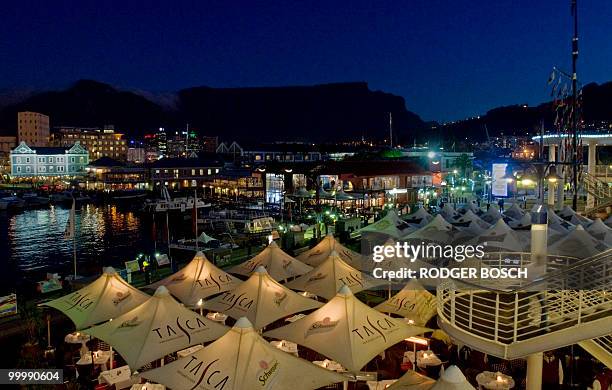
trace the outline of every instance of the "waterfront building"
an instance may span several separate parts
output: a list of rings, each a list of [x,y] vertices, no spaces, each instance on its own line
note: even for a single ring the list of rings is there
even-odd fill
[[[86,185],[87,189],[96,190],[104,190],[111,191],[115,190],[150,189],[149,175],[148,170],[144,165],[135,165],[112,159],[108,157],[103,157],[90,163],[86,168],[87,174],[87,180]]]
[[[35,112],[26,111],[26,112],[18,112],[18,143],[24,142],[31,146],[45,147],[49,146],[50,137],[49,116]]]
[[[202,136],[201,139],[201,148],[200,148],[202,152],[211,153],[215,153],[219,144],[218,143],[218,137],[214,136]]]
[[[8,157],[11,151],[17,144],[17,137],[13,136],[0,136],[0,159],[6,157]]]
[[[94,160],[103,157],[108,157],[122,161],[127,161],[127,148],[126,141],[123,134],[115,132],[114,126],[106,126],[103,128],[90,128],[68,127],[62,127],[53,135],[53,144],[56,146],[68,146],[78,142],[89,151],[89,159]]]
[[[263,199],[264,191],[262,176],[257,172],[253,172],[247,168],[238,168],[236,169],[223,169],[214,178],[210,187],[213,192],[218,195],[237,198],[241,197],[255,199]]]
[[[51,177],[72,177],[85,175],[85,169],[89,162],[88,152],[78,141],[70,147],[30,147],[25,142],[21,142],[10,154],[11,172],[11,177],[16,178]]]
[[[322,160],[322,154],[314,148],[311,144],[297,143],[281,143],[258,145],[243,147],[236,142],[228,143],[223,142],[217,147],[216,152],[220,154],[231,155],[235,158],[240,158],[243,162],[262,163],[274,161],[291,162],[299,162],[318,161]]]
[[[204,185],[210,185],[215,175],[217,175],[224,166],[223,162],[217,160],[201,158],[162,158],[152,163],[150,167],[150,176],[153,187],[157,188],[158,185],[163,185],[170,189],[179,189],[201,187]]]
[[[144,163],[146,160],[146,151],[144,147],[130,146],[129,148],[128,146],[127,157],[127,161],[129,162],[138,163],[136,164]]]

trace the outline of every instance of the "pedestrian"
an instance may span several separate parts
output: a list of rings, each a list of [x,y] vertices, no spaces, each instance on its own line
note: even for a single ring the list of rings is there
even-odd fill
[[[499,211],[502,212],[504,211],[504,199],[502,198],[500,198],[499,202],[498,200]]]

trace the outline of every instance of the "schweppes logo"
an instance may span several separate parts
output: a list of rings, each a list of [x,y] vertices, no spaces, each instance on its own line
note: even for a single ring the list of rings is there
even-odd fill
[[[179,374],[185,375],[183,376],[194,381],[194,385],[189,390],[194,390],[199,387],[203,383],[215,389],[223,390],[229,381],[230,379],[229,375],[226,375],[219,369],[218,364],[219,358],[208,362],[203,361],[192,355],[191,355],[183,367],[184,372]]]
[[[130,291],[124,292],[123,292],[120,291],[116,292],[115,296],[112,301],[115,306],[119,305],[122,302],[127,299],[131,296],[131,292]]]
[[[273,301],[276,306],[280,307],[280,306],[284,300],[288,297],[288,294],[286,292],[282,291],[278,291],[274,293],[274,301]]]
[[[256,267],[260,265],[261,261],[259,260],[255,260],[251,259],[242,264],[242,266],[241,267],[245,269],[249,273],[253,271]]]
[[[338,278],[340,282],[348,287],[352,287],[358,285],[364,288],[363,277],[361,273],[351,273],[349,272],[348,274],[342,277]]]
[[[134,317],[121,323],[118,328],[132,328],[137,326],[141,324],[143,322],[139,320],[137,316]]]
[[[233,282],[233,280],[231,276],[227,274],[221,274],[215,275],[209,274],[208,276],[199,279],[195,281],[196,285],[201,289],[208,289],[212,288],[220,292],[224,287]]]
[[[306,331],[305,338],[312,334],[319,333],[323,333],[331,330],[336,327],[339,321],[332,321],[330,317],[325,317],[323,320],[314,322],[310,325]]]
[[[387,336],[398,329],[398,325],[391,321],[391,319],[385,316],[381,318],[375,319],[370,318],[370,316],[366,316],[366,322],[350,331],[355,335],[365,344],[375,340],[381,338],[386,342],[387,340]]]
[[[257,374],[257,377],[260,384],[263,387],[269,384],[273,381],[275,375],[280,367],[280,363],[275,359],[273,359],[269,362],[262,359],[259,363],[260,369]]]
[[[311,276],[307,281],[307,283],[313,282],[316,281],[323,279],[328,275],[320,272],[316,274]]]
[[[186,335],[188,343],[191,343],[192,334],[193,335],[208,329],[208,326],[201,317],[197,316],[190,318],[182,318],[179,316],[173,321],[159,327],[151,330],[157,337],[159,343],[163,343],[175,340]]]
[[[246,312],[251,309],[255,301],[244,293],[238,294],[230,291],[223,294],[220,301],[228,306],[224,311],[228,311],[235,308],[240,310]]]
[[[292,263],[292,261],[290,260],[284,259],[282,262],[282,267],[283,269],[287,269]]]

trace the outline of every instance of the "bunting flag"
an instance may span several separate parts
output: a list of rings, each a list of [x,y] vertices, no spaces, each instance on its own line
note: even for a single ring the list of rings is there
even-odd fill
[[[64,234],[64,238],[68,240],[70,239],[74,239],[75,235],[75,200],[73,199],[72,205],[69,216],[66,226]]]

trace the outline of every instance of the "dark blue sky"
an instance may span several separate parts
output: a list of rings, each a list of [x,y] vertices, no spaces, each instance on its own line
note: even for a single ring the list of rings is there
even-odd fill
[[[201,85],[220,87],[297,85],[345,81],[368,81],[370,87],[405,96],[407,108],[427,119],[451,120],[479,114],[495,106],[514,103],[538,103],[548,98],[547,78],[553,64],[569,70],[570,27],[569,0],[482,0],[324,1],[178,1],[159,3],[155,1],[16,1],[3,3],[0,20],[0,88],[61,88],[80,78],[92,78],[122,87],[170,92],[185,87]],[[580,75],[583,82],[612,80],[612,0],[582,0],[580,5],[581,31]]]

